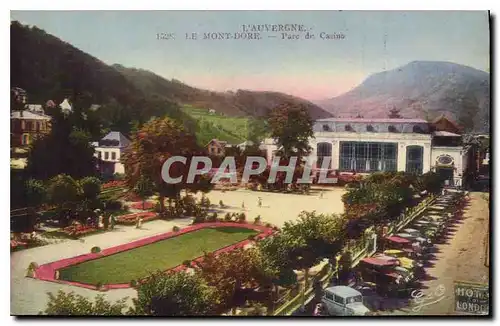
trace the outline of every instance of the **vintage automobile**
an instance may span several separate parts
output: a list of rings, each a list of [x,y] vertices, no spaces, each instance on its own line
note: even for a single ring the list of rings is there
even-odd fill
[[[389,256],[382,253],[377,253],[373,255],[373,258],[383,260],[391,264],[396,272],[403,276],[406,283],[410,283],[414,281],[415,281],[416,278],[412,267],[409,268],[402,266],[400,260],[394,257]]]
[[[415,259],[411,259],[410,257],[414,257],[413,251],[408,252],[408,250],[391,249],[383,250],[383,254],[394,258],[398,259],[402,267],[407,269],[413,271],[415,276],[419,277],[425,274],[425,271],[422,263]]]
[[[425,239],[427,245],[432,245],[432,241],[429,239],[424,237],[422,233],[419,230],[411,228],[405,228],[407,229],[403,229],[402,232],[403,233],[409,234],[417,238]],[[419,241],[421,240],[416,240]]]
[[[395,235],[397,236],[406,239],[410,241],[418,243],[421,247],[421,251],[424,252],[428,252],[431,246],[432,246],[428,241],[428,239],[424,238],[421,237],[414,234],[404,233],[399,233]]]
[[[333,286],[325,289],[321,300],[322,304],[326,309],[326,311],[329,315],[350,316],[362,316],[371,311],[363,304],[363,297],[360,292],[348,286]]]
[[[412,225],[413,227],[420,230],[425,237],[429,238],[434,239],[443,234],[445,230],[445,226],[438,226],[429,221],[424,221],[420,220],[415,222]]]
[[[364,282],[375,283],[376,285],[377,292],[390,295],[396,295],[407,290],[405,279],[403,275],[395,270],[393,262],[388,261],[372,257],[368,257],[361,260],[357,267]]]

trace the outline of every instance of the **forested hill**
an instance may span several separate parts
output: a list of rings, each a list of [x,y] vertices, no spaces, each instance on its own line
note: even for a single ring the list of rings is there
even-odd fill
[[[214,109],[227,115],[240,116],[265,116],[268,110],[284,101],[305,103],[309,108],[313,118],[327,117],[331,115],[310,102],[284,94],[272,92],[257,92],[242,90],[235,92],[213,92],[192,87],[175,80],[167,80],[148,71],[123,67],[118,65],[111,66],[38,28],[25,26],[17,22],[11,22],[11,86],[27,90],[30,103],[46,103],[47,99],[60,103],[66,96],[77,106],[88,107],[92,104],[100,104],[99,114],[106,125],[105,127],[128,133],[135,121],[142,122],[147,121],[150,117],[168,115],[186,122],[192,126],[190,118],[178,108],[185,104],[207,109]]]
[[[295,103],[300,103],[306,105],[313,119],[329,117],[332,115],[313,103],[303,99],[279,92],[259,91],[242,90],[223,92],[215,92],[193,87],[174,79],[168,80],[149,71],[140,69],[131,68],[127,68],[120,65],[113,66],[124,75],[133,84],[145,93],[154,96],[167,99],[179,104],[207,109],[212,109],[230,116],[242,116],[246,115],[259,117],[266,116],[269,110],[285,101]]]

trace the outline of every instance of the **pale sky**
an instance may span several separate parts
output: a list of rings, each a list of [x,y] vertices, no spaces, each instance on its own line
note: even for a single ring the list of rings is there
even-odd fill
[[[11,11],[11,20],[18,20],[22,23],[36,26],[109,64],[118,63],[125,66],[146,69],[168,79],[175,78],[193,86],[218,91],[243,89],[279,91],[313,100],[318,100],[338,95],[358,85],[370,74],[395,68],[416,60],[448,61],[473,67],[482,70],[489,71],[489,28],[487,12],[430,11],[377,11],[373,12],[357,11],[160,11]],[[201,39],[204,32],[240,32],[242,24],[288,24],[304,24],[316,38],[295,40],[280,40],[280,33],[262,33],[262,40],[185,40],[185,33],[197,32]],[[342,33],[346,36],[343,40],[320,40],[321,31],[328,34]],[[157,40],[156,33],[175,33],[176,40]]]

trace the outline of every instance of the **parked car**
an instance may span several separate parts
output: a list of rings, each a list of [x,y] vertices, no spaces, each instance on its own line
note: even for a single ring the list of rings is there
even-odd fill
[[[333,286],[325,289],[322,299],[322,303],[326,308],[329,315],[350,316],[362,316],[371,311],[364,305],[362,293],[348,286]]]
[[[377,291],[381,294],[395,295],[402,291],[406,290],[406,286],[405,277],[394,269],[394,264],[385,260],[369,257],[361,260],[358,265],[358,269],[364,282],[367,282],[376,284]]]
[[[404,233],[397,233],[396,236],[409,240],[413,243],[418,243],[422,248],[422,252],[427,252],[432,245],[428,242],[428,239],[424,238],[421,237],[414,234]]]
[[[414,274],[412,268],[408,268],[401,266],[401,263],[397,258],[386,255],[382,253],[378,253],[374,255],[373,254],[373,258],[380,259],[385,261],[391,264],[396,272],[403,276],[405,282],[408,283],[412,283],[416,279]]]
[[[422,263],[415,259],[409,257],[414,257],[413,252],[409,253],[408,251],[393,249],[383,250],[383,254],[394,258],[398,259],[402,267],[407,269],[413,271],[415,276],[419,277],[425,273]]]
[[[423,235],[419,230],[410,228],[405,228],[407,229],[403,229],[402,232],[405,233],[409,234],[417,238],[420,238],[426,241],[427,245],[432,245],[432,241],[429,239],[423,236]],[[421,240],[416,240],[419,241]]]

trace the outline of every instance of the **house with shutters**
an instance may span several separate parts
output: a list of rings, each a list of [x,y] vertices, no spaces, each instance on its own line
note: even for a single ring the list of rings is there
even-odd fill
[[[92,143],[95,149],[95,153],[94,156],[98,158],[98,169],[102,175],[111,176],[115,174],[124,174],[125,170],[124,165],[120,162],[121,157],[126,149],[130,144],[130,140],[121,133],[117,131],[111,131],[104,137],[100,141]]]

